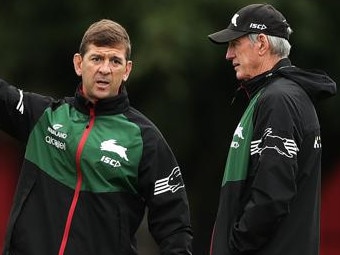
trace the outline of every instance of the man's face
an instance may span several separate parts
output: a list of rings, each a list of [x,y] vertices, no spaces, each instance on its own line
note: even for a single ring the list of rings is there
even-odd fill
[[[263,64],[261,58],[259,54],[259,42],[252,43],[248,37],[249,36],[243,36],[230,42],[229,43],[226,56],[226,59],[231,61],[236,73],[236,78],[239,80],[248,80],[262,73],[263,69]]]
[[[115,96],[119,93],[119,89],[123,81],[126,81],[132,68],[132,62],[126,60],[125,56],[126,50],[122,45],[117,45],[113,47],[98,47],[92,44],[88,46],[87,51],[83,57],[78,53],[74,55],[74,67],[77,75],[82,77],[82,88],[85,97],[92,102],[102,99]]]

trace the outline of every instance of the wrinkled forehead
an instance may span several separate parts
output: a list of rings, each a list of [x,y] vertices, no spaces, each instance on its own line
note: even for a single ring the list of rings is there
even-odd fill
[[[104,44],[98,44],[94,43],[88,44],[85,50],[84,55],[91,54],[109,55],[113,55],[120,56],[127,59],[127,48],[123,43],[119,42],[118,43]]]

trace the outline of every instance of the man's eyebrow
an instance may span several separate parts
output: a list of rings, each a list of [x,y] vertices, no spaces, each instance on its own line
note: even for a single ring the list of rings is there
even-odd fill
[[[119,59],[123,60],[125,58],[118,56],[114,55],[109,57],[112,59],[114,58],[115,59]]]
[[[92,53],[88,56],[92,57],[93,56],[102,57],[103,55],[104,54],[96,53]]]
[[[111,54],[101,53],[93,52],[95,53],[91,53],[90,56],[99,56],[111,58],[122,59],[124,59],[124,57],[117,56],[116,54]]]

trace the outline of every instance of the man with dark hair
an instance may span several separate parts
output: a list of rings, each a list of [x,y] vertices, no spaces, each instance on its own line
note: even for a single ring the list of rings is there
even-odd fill
[[[133,66],[130,59],[131,47],[128,34],[122,26],[110,20],[105,19],[92,24],[85,33],[78,52],[74,56],[73,62],[76,74],[82,78],[74,96],[56,100],[52,98],[20,90],[0,79],[0,128],[26,145],[26,151],[8,227],[3,255],[46,255],[50,254],[87,255],[128,255],[137,254],[135,234],[143,218],[146,206],[148,210],[148,220],[150,232],[158,245],[161,254],[191,254],[192,234],[188,201],[180,169],[173,153],[163,136],[153,123],[129,104],[128,95],[124,83],[128,78]]]
[[[321,143],[320,126],[314,105],[318,100],[336,94],[336,84],[327,74],[307,71],[293,66],[288,58],[291,46],[288,40],[292,30],[284,16],[272,6],[267,4],[252,4],[241,9],[234,14],[228,27],[208,36],[211,41],[218,44],[228,44],[227,48],[226,59],[231,61],[236,73],[236,78],[242,82],[240,88],[246,92],[250,101],[235,131],[227,159],[220,196],[220,202],[211,242],[211,255],[249,254],[255,255],[317,255],[319,250],[320,185],[321,171]]]

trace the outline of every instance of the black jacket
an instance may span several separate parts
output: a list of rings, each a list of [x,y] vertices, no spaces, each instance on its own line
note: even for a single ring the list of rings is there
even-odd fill
[[[319,250],[319,223],[321,160],[321,139],[319,122],[313,103],[336,93],[336,85],[326,74],[309,72],[298,68],[291,65],[289,59],[282,59],[273,69],[250,80],[242,85],[250,97],[250,102],[235,131],[230,147],[220,195],[220,201],[211,244],[211,255],[249,254],[256,255],[317,255]]]
[[[0,79],[0,128],[27,145],[14,203],[10,218],[3,255],[22,255],[78,254],[87,255],[137,254],[135,234],[142,220],[146,206],[148,210],[148,220],[150,232],[159,246],[161,254],[191,254],[191,246],[192,234],[189,215],[189,206],[181,173],[173,153],[158,129],[142,114],[130,106],[127,93],[124,87],[119,95],[113,98],[101,100],[94,105],[87,101],[78,90],[75,96],[58,100],[31,93],[25,93]]]

